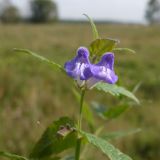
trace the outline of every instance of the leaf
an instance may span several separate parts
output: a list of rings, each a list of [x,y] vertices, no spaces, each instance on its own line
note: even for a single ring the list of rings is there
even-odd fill
[[[117,149],[111,144],[105,140],[101,138],[97,137],[96,136],[89,133],[88,133],[81,131],[82,136],[85,137],[88,142],[93,145],[99,149],[112,160],[133,160],[130,157],[124,154],[120,151]]]
[[[134,93],[136,93],[138,91],[142,84],[141,80],[138,84],[136,84],[132,91]]]
[[[127,105],[119,105],[121,106],[117,106],[109,108],[109,110],[104,113],[103,116],[106,117],[110,119],[116,118],[126,111],[127,110],[129,106]]]
[[[15,52],[24,53],[28,54],[34,57],[47,64],[51,66],[56,69],[58,69],[63,72],[65,72],[62,66],[48,59],[33,52],[29,50],[25,49],[19,49],[15,48],[14,50]]]
[[[118,86],[114,84],[100,83],[99,83],[94,87],[97,88],[99,90],[103,91],[107,93],[109,93],[115,96],[118,96],[122,95],[126,96],[131,99],[133,100],[138,104],[139,104],[139,100],[135,97],[133,93],[120,86]]]
[[[103,139],[108,140],[119,138],[128,136],[134,134],[135,134],[141,131],[141,129],[137,128],[139,129],[135,129],[124,131],[119,131],[107,133],[103,135],[102,136]]]
[[[91,56],[96,55],[96,56],[100,56],[107,52],[112,51],[114,47],[115,47],[118,42],[117,40],[111,39],[98,39],[94,40],[90,45],[89,48]]]
[[[91,104],[93,105],[92,106],[97,114],[102,118],[105,119],[111,119],[116,118],[126,111],[127,110],[129,106],[124,104],[124,105],[115,106],[113,107],[108,107],[110,108],[101,105],[95,102]]]
[[[86,14],[82,14],[87,17],[91,25],[92,29],[93,36],[94,40],[99,38],[99,35],[95,24],[91,18]]]
[[[53,122],[46,130],[38,142],[37,142],[30,155],[30,158],[44,158],[54,154],[57,154],[69,148],[71,148],[75,146],[77,137],[77,132],[75,131],[73,121],[66,117],[63,117],[58,120]]]
[[[115,48],[114,47],[113,52],[122,53],[131,53],[135,54],[136,52],[134,50],[127,48]]]
[[[107,109],[106,106],[104,106],[96,102],[92,102],[91,107],[92,105],[93,110],[102,118],[105,119],[106,117],[105,118],[103,114],[106,112]]]
[[[25,157],[24,157],[14,154],[8,152],[0,151],[0,157],[5,157],[12,160],[30,160],[28,159]]]
[[[87,103],[84,101],[83,104],[83,115],[85,119],[89,124],[91,128],[92,130],[94,125],[95,124],[93,115],[92,111]],[[74,89],[72,90],[75,97],[78,103],[80,102],[80,94]]]

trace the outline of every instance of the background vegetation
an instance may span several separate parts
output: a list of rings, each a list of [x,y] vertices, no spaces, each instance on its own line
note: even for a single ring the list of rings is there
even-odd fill
[[[16,54],[12,52],[12,48],[26,48],[45,56],[61,64],[75,55],[76,49],[80,46],[87,46],[92,39],[91,27],[87,24],[74,24],[60,23],[53,25],[22,25],[24,24],[14,25],[0,26],[0,115],[0,150],[4,150],[20,154],[25,155],[29,152],[44,130],[51,122],[60,116],[65,115],[71,115],[74,119],[75,115],[75,111],[78,107],[73,95],[70,91],[73,84],[60,73],[52,71],[49,66],[42,64],[32,57],[20,54]],[[127,112],[117,119],[112,121],[106,122],[106,131],[125,130],[135,128],[142,128],[142,132],[135,135],[113,141],[113,143],[123,151],[132,157],[137,160],[158,160],[160,157],[160,119],[159,115],[160,111],[160,101],[159,97],[160,83],[160,53],[160,33],[159,26],[151,26],[149,27],[137,25],[115,25],[99,24],[98,29],[103,38],[108,37],[117,38],[122,41],[120,47],[127,47],[136,50],[136,54],[132,54],[116,53],[115,57],[115,68],[116,72],[119,76],[119,83],[132,91],[137,84],[141,84],[135,95],[141,100],[141,106],[137,106],[130,108]],[[91,103],[94,100],[98,100],[107,106],[115,105],[118,100],[109,95],[97,94],[93,92],[85,98]],[[103,156],[94,150],[89,152],[96,159],[102,159]]]
[[[148,3],[147,9],[146,12],[146,19],[147,19],[149,23],[153,24],[160,23],[160,0],[150,0]]]
[[[0,2],[0,22],[5,23],[18,23],[22,22],[33,23],[43,23],[54,22],[58,20],[58,11],[56,3],[52,0],[32,0],[28,1],[30,9],[30,11],[28,11],[28,16],[26,16],[22,15],[22,14],[17,6],[13,4],[14,3],[10,0],[4,0]]]

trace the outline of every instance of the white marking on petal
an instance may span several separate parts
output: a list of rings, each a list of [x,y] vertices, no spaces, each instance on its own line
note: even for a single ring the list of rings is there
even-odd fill
[[[80,70],[80,76],[84,77],[84,71],[87,66],[87,65],[83,63],[82,65],[81,63]]]
[[[108,79],[112,79],[111,76],[111,70],[103,66],[100,67],[100,72],[97,74],[101,77],[108,78]]]
[[[79,76],[80,72],[79,68],[80,68],[81,63],[76,63],[75,66],[72,71],[76,76],[76,77]]]

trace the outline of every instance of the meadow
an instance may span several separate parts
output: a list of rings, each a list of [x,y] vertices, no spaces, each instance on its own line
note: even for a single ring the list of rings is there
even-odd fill
[[[50,67],[27,55],[13,52],[12,48],[25,48],[33,51],[63,65],[66,61],[74,56],[76,51],[79,46],[88,46],[92,40],[92,34],[89,24],[82,24],[56,23],[58,24],[36,25],[27,25],[23,24],[13,25],[0,25],[0,150],[4,150],[19,154],[26,155],[32,149],[33,145],[39,138],[47,126],[54,120],[63,115],[67,115],[75,117],[75,110],[77,110],[77,103],[71,90],[73,86],[72,82],[59,72],[53,71]],[[125,130],[135,128],[141,128],[142,132],[115,140],[111,142],[121,149],[125,153],[137,160],[156,160],[160,159],[160,115],[159,117],[160,109],[160,32],[159,26],[125,25],[97,24],[102,39],[109,37],[121,40],[119,46],[134,49],[137,54],[119,53],[115,53],[115,70],[119,77],[119,83],[131,91],[137,86],[139,86],[135,94],[141,102],[140,106],[134,105],[122,115],[116,119],[106,122],[106,131]],[[108,94],[98,94],[94,91],[91,91],[91,95],[87,95],[86,99],[90,103],[97,100],[106,105],[114,105],[117,100]],[[101,160],[103,156],[98,151],[94,151],[94,154]],[[90,151],[92,156],[93,151]]]

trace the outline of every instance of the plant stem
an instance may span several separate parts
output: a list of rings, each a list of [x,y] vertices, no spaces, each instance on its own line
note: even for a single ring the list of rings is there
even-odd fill
[[[82,126],[81,122],[82,124],[82,122],[83,104],[85,92],[85,90],[82,90],[81,94],[80,105],[79,115],[78,124],[78,130],[80,131]],[[81,141],[81,138],[78,137],[75,151],[75,160],[79,160],[80,156]]]
[[[75,160],[79,160],[80,156],[80,152],[81,144],[81,139],[78,138],[77,141],[75,152]]]
[[[79,116],[78,125],[78,129],[81,130],[82,116],[83,116],[82,112],[83,114],[83,104],[85,92],[85,90],[82,90],[81,94],[80,105]]]

